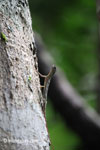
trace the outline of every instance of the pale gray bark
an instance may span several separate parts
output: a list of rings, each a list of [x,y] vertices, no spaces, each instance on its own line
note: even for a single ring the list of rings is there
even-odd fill
[[[7,40],[6,42],[3,38],[0,38],[0,150],[49,150],[49,140],[46,125],[45,119],[41,109],[40,103],[42,95],[40,89],[39,77],[37,72],[35,68],[35,61],[33,57],[34,45],[34,39],[33,35],[31,19],[27,0],[0,0],[0,36],[2,32],[6,36]]]

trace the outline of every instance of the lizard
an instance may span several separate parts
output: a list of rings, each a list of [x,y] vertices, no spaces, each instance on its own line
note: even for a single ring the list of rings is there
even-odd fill
[[[44,80],[44,85],[39,87],[43,88],[42,95],[42,99],[40,103],[40,104],[42,108],[43,113],[45,114],[45,111],[47,100],[48,89],[50,84],[51,79],[56,71],[56,68],[53,64],[52,67],[49,73],[47,74],[49,75],[42,75],[40,72],[39,74],[38,67],[37,51],[37,47],[35,41],[33,40],[32,44],[31,42],[29,46],[31,51],[32,51],[34,60],[35,62],[35,68],[36,72],[40,75],[40,77],[46,78]]]
[[[47,101],[47,96],[50,83],[51,80],[56,71],[56,68],[53,64],[52,67],[49,73],[47,74],[49,75],[42,75],[42,74],[38,72],[38,73],[40,76],[41,77],[45,78],[44,81],[44,85],[40,87],[43,88],[42,94],[43,100],[43,104],[41,104],[42,109],[44,116],[46,122],[46,114],[45,115]],[[47,133],[48,131],[48,137],[49,135],[48,128],[47,127],[47,123],[46,123]],[[53,145],[51,145],[51,141],[51,139],[49,144],[49,146],[50,144],[54,150]],[[50,137],[49,138],[50,140]]]
[[[45,78],[44,81],[44,85],[39,87],[43,88],[42,94],[43,98],[43,104],[42,109],[45,115],[46,104],[47,102],[47,96],[50,83],[51,80],[56,71],[56,68],[53,64],[52,67],[49,73],[47,74],[49,75],[42,75],[42,74],[38,72],[40,76],[41,77]]]

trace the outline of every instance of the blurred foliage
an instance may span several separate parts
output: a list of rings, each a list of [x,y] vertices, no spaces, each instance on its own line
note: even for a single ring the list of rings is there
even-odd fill
[[[98,70],[97,58],[98,36],[96,12],[96,6],[95,1],[88,0],[61,0],[63,1],[57,0],[33,0],[35,1],[29,0],[30,7],[33,20],[33,29],[38,32],[42,36],[43,40],[45,43],[48,50],[50,51],[54,58],[57,65],[59,65],[65,73],[68,79],[77,90],[81,93],[91,106],[95,107],[96,101],[95,103],[96,95],[93,91]],[[52,142],[55,148],[55,150],[57,150],[64,149],[62,150],[69,149],[67,146],[68,145],[72,146],[72,149],[70,146],[70,150],[74,149],[73,147],[78,144],[79,138],[72,133],[69,129],[66,129],[59,116],[60,119],[56,120],[55,124],[52,128],[50,127],[49,126],[50,133],[53,139]],[[51,108],[48,104],[48,108],[47,112],[48,116],[52,113],[52,118],[55,114]],[[48,122],[50,122],[50,117],[48,117]]]
[[[53,146],[54,148],[54,150],[77,150],[77,147],[79,147],[78,143],[79,144],[81,142],[78,136],[74,133],[68,128],[66,126],[61,118],[59,114],[55,113],[53,109],[52,110],[52,105],[50,104],[50,100],[48,103],[47,114],[46,112],[47,118],[46,116],[47,120],[47,124],[50,138],[51,142],[51,150],[53,150]]]
[[[60,1],[60,0],[55,1],[51,0],[34,0],[34,2],[30,0],[30,6],[32,14],[33,20],[33,27],[36,31],[40,33],[47,46],[48,50],[50,50],[52,53],[54,57],[56,62],[65,72],[68,78],[74,86],[78,87],[77,86],[78,83],[84,75],[90,72],[95,72],[96,74],[97,68],[96,52],[97,46],[96,48],[97,42],[97,28],[96,13],[96,9],[95,2],[90,0],[84,0],[78,1],[80,0],[74,0],[70,1],[68,0],[64,0]]]

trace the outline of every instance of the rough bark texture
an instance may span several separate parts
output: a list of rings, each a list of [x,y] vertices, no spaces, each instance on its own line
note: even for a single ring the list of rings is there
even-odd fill
[[[46,127],[46,123],[41,109],[40,102],[42,95],[41,95],[39,79],[37,72],[35,68],[35,61],[33,57],[34,51],[35,51],[34,46],[34,40],[29,9],[27,0],[0,0],[0,36],[2,32],[6,36],[7,42],[1,35],[0,42],[0,150],[49,150],[49,142],[48,133]]]
[[[81,137],[85,150],[91,150],[93,147],[95,150],[99,150],[100,148],[100,118],[96,111],[91,108],[86,104],[84,99],[78,94],[65,77],[62,71],[57,67],[57,71],[55,76],[54,76],[53,80],[49,89],[49,96],[51,100],[55,110],[59,112],[63,118],[66,124],[77,134]],[[54,61],[50,55],[44,50],[45,48],[40,38],[37,35],[36,45],[37,43],[38,51],[39,65],[39,69],[42,74],[46,74],[49,70],[48,70],[50,66]]]

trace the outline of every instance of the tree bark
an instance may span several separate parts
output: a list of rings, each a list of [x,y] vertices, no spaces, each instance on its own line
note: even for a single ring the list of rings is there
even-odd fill
[[[1,34],[0,43],[0,150],[49,150],[49,139],[44,116],[40,105],[42,96],[41,92],[40,87],[39,77],[35,67],[36,63],[36,59],[34,59],[33,54],[35,54],[34,39],[33,35],[31,19],[30,14],[28,2],[27,0],[0,0],[0,36]]]

